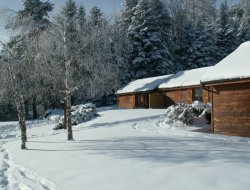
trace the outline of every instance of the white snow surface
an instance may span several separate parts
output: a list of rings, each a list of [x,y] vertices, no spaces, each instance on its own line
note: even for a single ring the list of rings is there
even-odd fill
[[[123,94],[127,93],[140,92],[151,91],[158,88],[159,85],[168,79],[168,78],[173,75],[163,75],[165,76],[152,77],[150,78],[140,79],[130,82],[129,84],[122,88],[117,91],[117,94]]]
[[[211,67],[205,67],[196,69],[181,71],[172,76],[167,80],[161,84],[159,85],[159,89],[175,88],[179,87],[183,87],[199,85],[202,77],[205,73],[210,71],[210,69],[214,66],[209,66]]]
[[[250,41],[249,41],[242,44],[232,53],[217,64],[208,72],[202,77],[201,81],[203,82],[207,82],[223,80],[237,79],[241,79],[250,78]]]
[[[233,137],[197,132],[209,126],[193,126],[189,127],[175,125],[171,126],[164,123],[166,109],[141,109],[125,110],[113,108],[102,108],[97,110],[100,116],[92,120],[73,127],[74,141],[66,141],[67,135],[66,131],[52,131],[53,124],[48,121],[33,121],[28,124],[28,135],[27,150],[20,151],[19,130],[4,130],[6,125],[13,126],[18,123],[0,123],[0,131],[7,134],[0,138],[0,190],[17,189],[21,190],[32,189],[38,190],[42,189],[89,190],[161,190],[165,189],[174,190],[245,190],[249,189],[250,183],[249,177],[250,173],[250,138]],[[15,133],[18,137],[7,135],[8,133]]]

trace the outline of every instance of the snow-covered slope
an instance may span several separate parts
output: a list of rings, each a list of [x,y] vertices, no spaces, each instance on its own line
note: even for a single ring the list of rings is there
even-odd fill
[[[11,185],[17,189],[63,189],[80,190],[84,189],[91,190],[161,190],[165,189],[178,190],[210,190],[214,189],[225,190],[248,189],[250,185],[249,177],[250,139],[246,138],[230,137],[194,132],[197,127],[175,127],[163,125],[165,110],[153,110],[149,109],[135,110],[121,110],[113,109],[99,109],[99,117],[73,128],[75,141],[66,141],[66,131],[58,132],[52,131],[53,123],[39,123],[39,127],[33,127],[28,130],[29,137],[27,145],[28,150],[20,151],[19,147],[20,141],[4,139],[9,142],[4,146],[0,145],[0,166],[3,159],[2,168],[0,172],[0,189],[10,189]],[[17,187],[18,181],[21,185]]]
[[[206,82],[235,79],[241,79],[250,78],[250,41],[248,41],[239,46],[236,50],[217,64],[202,77],[201,81],[205,83]]]

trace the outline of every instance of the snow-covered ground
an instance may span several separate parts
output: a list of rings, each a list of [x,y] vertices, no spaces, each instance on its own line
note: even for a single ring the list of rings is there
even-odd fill
[[[250,183],[250,138],[232,137],[196,132],[200,127],[165,126],[164,117],[165,110],[153,110],[149,109],[135,110],[119,110],[114,108],[98,110],[99,117],[74,127],[74,141],[66,141],[66,131],[53,131],[53,123],[46,121],[28,122],[28,129],[29,140],[27,144],[28,150],[20,151],[19,131],[15,123],[0,123],[1,136],[0,145],[0,189],[19,189],[24,190],[28,189],[37,190],[41,189],[102,190],[161,190],[165,189],[174,190],[245,190],[249,189]]]

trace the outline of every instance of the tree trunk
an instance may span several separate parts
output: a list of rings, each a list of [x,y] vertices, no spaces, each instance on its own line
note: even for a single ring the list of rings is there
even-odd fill
[[[67,129],[67,101],[65,97],[64,102],[64,129]]]
[[[66,116],[65,120],[67,118],[66,122],[66,126],[68,130],[68,140],[73,140],[72,124],[71,123],[71,96],[72,95],[68,94],[66,96],[66,104],[67,102],[66,109]]]
[[[25,114],[28,119],[29,115],[29,102],[27,101],[24,102]]]
[[[71,120],[71,98],[70,81],[71,76],[70,74],[71,58],[72,58],[70,54],[69,48],[67,44],[69,39],[69,37],[66,30],[69,29],[66,27],[69,27],[69,23],[65,23],[67,22],[65,20],[64,27],[65,25],[63,38],[64,46],[63,44],[64,56],[65,61],[64,64],[65,78],[64,82],[65,92],[65,100],[64,98],[65,104],[65,108],[66,108],[65,112],[65,116],[64,118],[66,126],[65,124],[65,126],[68,130],[68,140],[73,140],[73,136]]]
[[[33,115],[33,119],[37,119],[38,118],[37,107],[36,98],[34,95],[32,105]]]
[[[48,108],[48,105],[47,100],[44,104],[44,114],[46,112]]]
[[[26,145],[27,137],[26,128],[25,111],[25,107],[23,99],[21,97],[18,101],[17,97],[15,101],[18,115],[19,123],[21,131],[21,149],[26,149]]]

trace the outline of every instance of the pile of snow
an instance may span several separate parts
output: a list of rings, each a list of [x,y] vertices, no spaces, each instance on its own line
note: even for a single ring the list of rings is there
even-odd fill
[[[62,117],[64,113],[63,110],[59,109],[48,109],[42,117],[44,119],[48,119],[46,120],[52,121],[58,123],[59,123],[60,117]]]
[[[179,104],[173,105],[167,108],[166,112],[166,116],[159,122],[161,122],[161,126],[167,126],[182,127],[187,125],[191,125],[195,123],[203,124],[204,125],[210,122],[211,122],[211,104],[204,104],[198,101],[195,101],[191,104]]]
[[[202,122],[203,120],[202,124],[210,124],[211,122],[211,113],[212,107],[210,103],[205,104],[198,101],[194,101],[192,105],[193,111],[194,112],[196,116],[196,120],[199,120],[199,117]]]
[[[194,101],[192,104],[192,108],[193,108],[199,111],[206,109],[206,105],[203,103],[198,101]]]
[[[90,120],[96,116],[97,116],[96,106],[92,103],[86,103],[88,104],[84,104],[73,106],[71,108],[71,114],[72,116],[71,121],[72,125],[77,125],[85,121],[86,121]],[[63,128],[64,120],[64,114],[63,110],[59,110],[57,109],[55,110],[50,110],[46,111],[43,117],[44,118],[59,124],[55,127],[55,129],[59,129]]]
[[[167,108],[166,113],[166,118],[165,122],[170,124],[171,123],[181,122],[182,123],[188,125],[192,124],[194,116],[195,116],[193,112],[192,106],[187,104],[176,104],[178,105],[173,105]]]
[[[86,103],[88,104],[78,105],[71,107],[72,120],[72,124],[74,125],[78,125],[78,124],[91,119],[96,116],[97,116],[96,107],[93,103]]]

